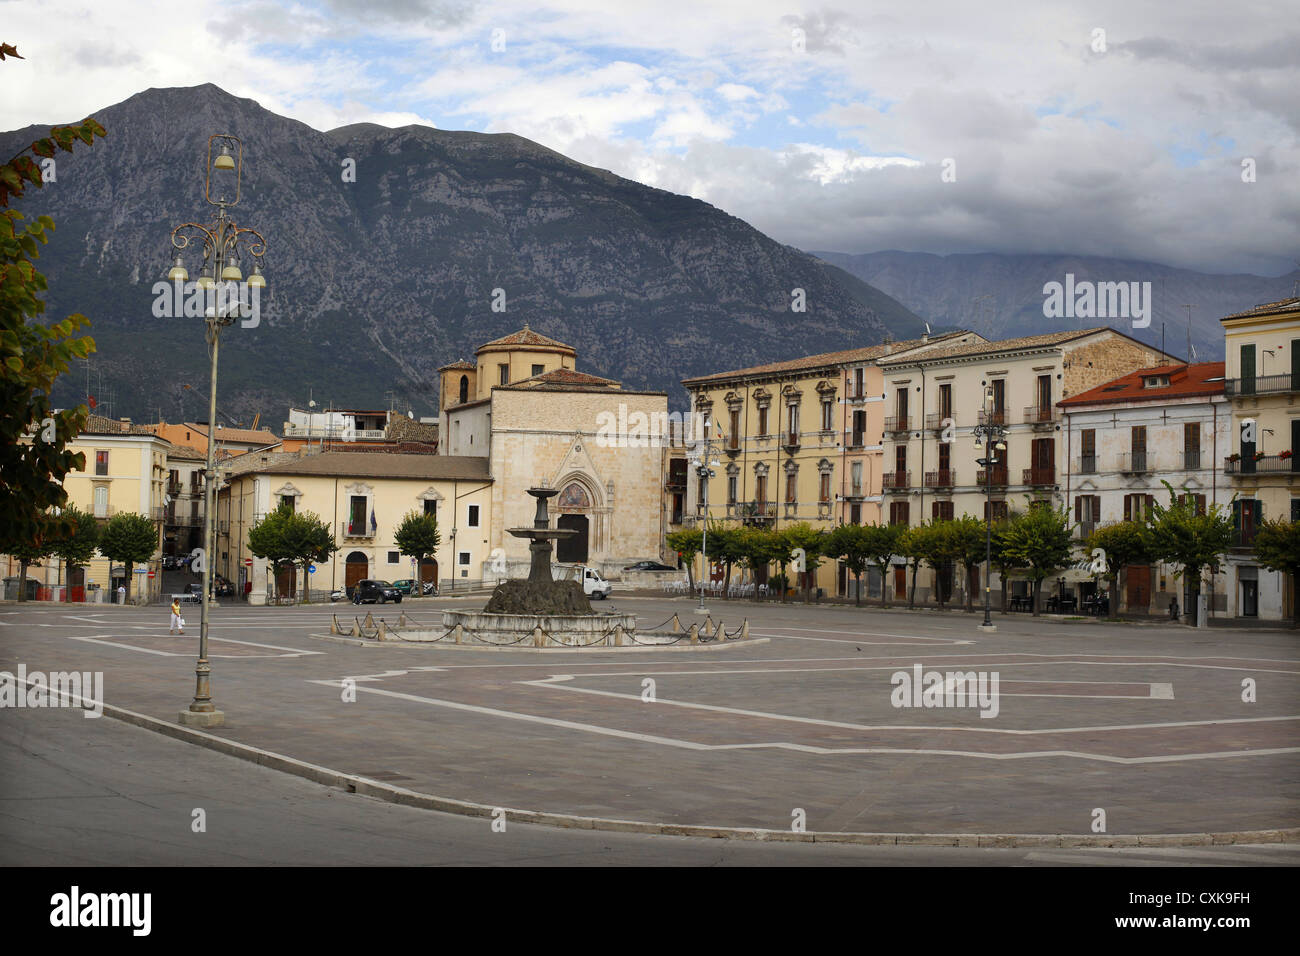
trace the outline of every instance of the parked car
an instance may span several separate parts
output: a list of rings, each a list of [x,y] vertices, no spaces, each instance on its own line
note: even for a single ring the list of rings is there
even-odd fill
[[[352,599],[354,604],[371,603],[377,603],[382,604],[389,600],[400,603],[403,595],[388,581],[365,579],[358,582],[353,589]]]
[[[330,602],[342,601],[347,599],[346,588],[338,588],[331,592],[330,597]]]
[[[409,596],[412,592],[416,582],[410,579],[402,579],[392,582],[392,587],[404,595]]]
[[[673,571],[678,569],[671,566],[652,561],[642,561],[622,568],[626,571]]]

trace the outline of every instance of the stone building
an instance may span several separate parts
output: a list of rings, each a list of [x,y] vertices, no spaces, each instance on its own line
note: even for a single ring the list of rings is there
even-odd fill
[[[624,389],[620,383],[575,370],[575,350],[528,327],[479,347],[474,364],[463,360],[440,368],[440,455],[483,457],[493,481],[490,514],[490,562],[481,570],[484,580],[525,575],[529,560],[526,540],[509,535],[507,528],[532,526],[535,503],[525,489],[541,484],[560,489],[550,506],[555,525],[578,533],[557,543],[556,560],[594,565],[608,578],[618,579],[625,565],[641,559],[659,559],[663,549],[663,448],[669,441],[666,393]]]
[[[1224,362],[1144,368],[1058,402],[1063,414],[1064,493],[1082,541],[1099,525],[1144,518],[1155,501],[1168,505],[1167,481],[1178,495],[1193,495],[1202,511],[1216,503],[1228,507],[1232,496],[1231,484],[1220,472],[1220,464],[1229,447],[1230,415],[1224,391]],[[1118,610],[1165,615],[1174,596],[1183,610],[1189,610],[1185,590],[1173,576],[1176,569],[1159,565],[1129,567],[1121,576]],[[1203,589],[1215,613],[1231,613],[1221,576]]]
[[[1065,506],[1062,416],[1059,401],[1136,370],[1170,360],[1164,354],[1111,328],[1101,327],[995,341],[958,342],[876,359],[885,380],[883,515],[890,524],[914,525],[969,514],[984,519],[991,503],[993,518],[1027,507],[1029,500],[1046,502],[1057,508]],[[982,421],[1006,427],[1007,451],[991,471],[992,495],[987,495],[986,475],[976,462],[984,453],[975,447],[972,429]],[[960,576],[950,567],[938,573],[923,569],[918,580],[917,601],[928,601],[941,589],[946,599],[962,600]],[[894,568],[892,599],[906,599],[910,577],[901,564]],[[991,408],[984,409],[986,389],[991,395]]]
[[[1229,452],[1223,463],[1224,476],[1237,500],[1232,504],[1238,544],[1228,559],[1229,614],[1278,620],[1291,617],[1294,604],[1294,582],[1259,566],[1250,548],[1261,521],[1278,518],[1292,521],[1300,519],[1300,489],[1295,481],[1300,474],[1296,453],[1300,451],[1300,306],[1300,298],[1290,298],[1224,317],[1226,370],[1225,393],[1231,407],[1232,421]]]

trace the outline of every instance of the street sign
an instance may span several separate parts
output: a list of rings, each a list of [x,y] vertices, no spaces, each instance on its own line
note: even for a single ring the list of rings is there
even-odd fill
[[[147,571],[147,576],[150,580],[151,579],[155,578],[155,571],[151,570]]]
[[[316,566],[314,565],[309,565],[309,573],[315,573],[316,571]]]
[[[134,568],[133,573],[140,574],[153,573],[148,571],[148,570],[144,568]]]
[[[253,558],[245,558],[244,561],[245,566],[251,567],[253,564]]]

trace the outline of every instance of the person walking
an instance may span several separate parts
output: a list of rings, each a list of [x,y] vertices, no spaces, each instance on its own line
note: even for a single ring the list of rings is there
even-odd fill
[[[169,634],[175,633],[179,627],[179,633],[183,634],[184,621],[181,615],[181,606],[178,598],[173,598],[170,609],[171,613]]]

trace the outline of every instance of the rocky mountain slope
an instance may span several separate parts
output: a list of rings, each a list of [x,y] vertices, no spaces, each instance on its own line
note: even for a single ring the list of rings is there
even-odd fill
[[[355,125],[324,133],[209,86],[148,90],[94,114],[109,133],[92,148],[59,155],[55,181],[24,199],[23,211],[53,215],[58,227],[39,264],[50,281],[49,316],[85,312],[99,347],[89,370],[90,390],[111,415],[206,418],[207,355],[198,319],[154,319],[152,287],[170,265],[169,231],[179,223],[210,218],[202,197],[206,137],[215,132],[236,134],[245,142],[243,192],[235,220],[260,231],[268,242],[262,324],[252,329],[231,328],[223,337],[219,403],[225,420],[247,422],[257,410],[277,428],[287,405],[313,398],[343,407],[413,407],[418,415],[436,408],[436,369],[525,324],[575,346],[580,368],[637,387],[669,390],[672,406],[683,405],[682,377],[913,335],[922,321],[901,304],[854,276],[766,236],[708,203],[642,185],[581,164],[515,135]],[[55,398],[64,404],[83,400],[87,391],[85,368],[64,379]],[[0,148],[11,156],[47,128],[0,133]],[[807,312],[791,312],[791,291],[805,289]],[[504,290],[505,313],[492,310],[495,289]],[[356,181],[344,181],[351,160]]]

